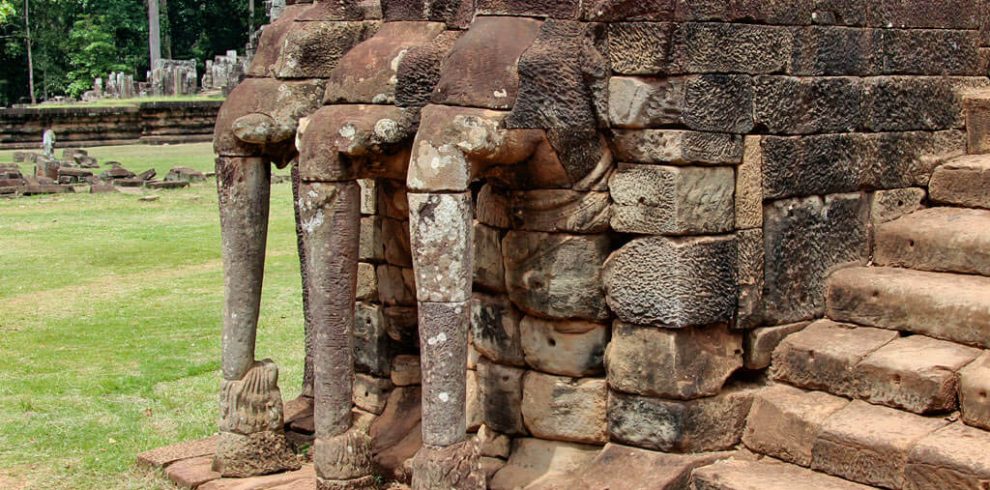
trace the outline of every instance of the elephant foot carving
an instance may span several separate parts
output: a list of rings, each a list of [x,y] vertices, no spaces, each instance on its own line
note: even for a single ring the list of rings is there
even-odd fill
[[[424,446],[418,451],[412,462],[413,473],[412,484],[412,490],[447,490],[451,489],[466,490],[484,490],[486,486],[486,477],[481,465],[480,449],[476,441],[472,438],[452,445],[440,447]]]

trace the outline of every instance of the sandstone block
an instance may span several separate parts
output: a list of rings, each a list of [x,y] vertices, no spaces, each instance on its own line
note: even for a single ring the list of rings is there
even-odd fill
[[[519,324],[521,342],[526,364],[535,369],[548,373],[576,377],[590,376],[602,373],[604,351],[609,338],[609,327],[603,324],[583,321],[549,321],[526,315]]]
[[[635,239],[613,253],[605,264],[602,274],[608,305],[622,321],[636,324],[675,328],[712,324],[731,320],[736,306],[736,239],[730,236],[682,238],[651,237]]]
[[[591,21],[613,22],[622,21],[652,21],[673,19],[676,4],[675,0],[649,0],[639,3],[631,4],[618,0],[589,0],[582,3],[582,20]]]
[[[799,323],[777,326],[756,328],[746,333],[744,339],[744,364],[746,368],[756,370],[765,369],[771,366],[772,354],[779,344],[788,336],[804,329],[810,322],[799,322]]]
[[[919,211],[892,222],[883,224],[876,229],[875,261],[878,265],[904,267],[918,270],[955,272],[990,276],[990,232],[990,212],[982,210],[946,207],[940,207]],[[906,196],[903,201],[909,209],[913,206]],[[894,196],[890,196],[887,201],[892,201]]]
[[[261,34],[257,42],[257,49],[250,66],[246,69],[246,75],[250,77],[273,77],[275,73],[275,66],[280,56],[285,37],[294,25],[294,21],[302,15],[308,9],[309,5],[288,5],[277,19],[269,24]]]
[[[968,425],[990,431],[990,398],[988,394],[990,390],[990,353],[984,353],[981,357],[960,371],[959,391],[962,420]]]
[[[377,185],[375,179],[358,179],[357,182],[360,188],[360,214],[366,216],[378,214],[377,209],[378,194],[377,189]]]
[[[367,216],[361,218],[359,241],[359,260],[372,262],[384,260],[384,249],[382,235],[382,226],[381,219],[376,216]]]
[[[971,362],[980,354],[980,350],[919,335],[896,339],[870,354],[855,367],[857,397],[875,404],[881,404],[921,414],[951,411],[957,408],[958,370]]]
[[[406,188],[403,181],[388,179],[375,179],[377,192],[375,208],[379,216],[401,220],[408,220],[409,211]]]
[[[742,365],[742,334],[731,332],[723,325],[676,330],[637,326],[617,321],[613,328],[612,339],[608,346],[605,357],[609,386],[613,389],[628,393],[683,400],[717,395],[730,375]]]
[[[752,129],[752,88],[749,76],[711,74],[698,76],[666,78],[650,78],[613,77],[609,81],[609,120],[614,127],[633,128],[646,128],[683,123],[693,130],[745,133]]]
[[[605,319],[608,315],[601,283],[600,269],[608,252],[609,238],[605,235],[571,235],[534,232],[510,231],[502,241],[502,250],[506,271],[506,280],[509,296],[516,305],[528,314],[544,317],[563,319],[571,318],[593,320]]]
[[[360,301],[378,301],[378,280],[374,265],[366,262],[359,262],[357,276],[356,299]]]
[[[378,455],[400,444],[411,433],[420,434],[420,427],[422,392],[420,386],[408,386],[406,387],[397,387],[390,392],[384,410],[380,416],[375,419],[370,428],[369,433],[372,439],[372,449],[374,454]]]
[[[483,406],[480,395],[477,372],[477,362],[475,362],[472,369],[469,362],[469,368],[466,373],[466,401],[465,408],[466,426],[468,431],[477,431],[484,423]],[[469,352],[477,352],[472,349],[469,348]]]
[[[764,282],[765,256],[763,232],[761,228],[741,230],[736,233],[738,245],[737,266],[738,302],[735,320],[733,327],[739,329],[751,328],[763,324],[763,298]]]
[[[674,24],[663,22],[616,22],[608,24],[608,51],[613,73],[631,75],[646,75],[667,73],[670,60],[669,56]],[[623,4],[623,13],[628,4]]]
[[[476,219],[481,223],[494,228],[506,229],[511,227],[509,193],[486,182],[480,190],[476,198],[476,210],[475,208]]]
[[[479,222],[474,222],[474,285],[496,292],[505,292],[505,277],[501,246],[502,233],[498,230],[485,225]]]
[[[416,46],[429,43],[444,30],[444,24],[435,22],[386,22],[371,38],[357,45],[343,56],[330,74],[324,104],[362,103],[390,104],[395,102],[396,78],[403,54]]]
[[[922,208],[926,195],[925,190],[920,188],[904,188],[900,189],[882,190],[872,194],[870,215],[872,225],[876,227],[884,223],[895,220]]]
[[[568,474],[542,479],[529,488],[533,490],[593,490],[611,488],[618,489],[647,482],[651,490],[673,490],[689,488],[692,470],[710,464],[719,459],[727,457],[733,453],[721,452],[692,455],[670,454],[608,443],[591,462]]]
[[[432,100],[434,104],[439,104],[498,109],[509,109],[514,105],[519,88],[519,80],[517,66],[518,60],[523,51],[531,45],[536,38],[542,23],[534,19],[518,17],[479,17],[471,24],[471,28],[455,42],[451,51],[445,60]]]
[[[910,490],[945,488],[978,488],[990,481],[990,460],[986,457],[990,452],[990,433],[958,423],[954,423],[936,431],[919,441],[911,450],[906,470],[905,489]]]
[[[212,456],[201,456],[179,461],[171,465],[165,469],[165,474],[177,487],[182,488],[194,489],[203,484],[221,477],[220,473],[212,469]]]
[[[476,293],[472,298],[471,330],[473,346],[483,355],[492,361],[502,364],[521,366],[525,365],[521,343],[520,328],[519,324],[521,316],[507,299],[503,297],[495,297]]]
[[[409,193],[408,197],[410,205],[411,246],[419,260],[415,269],[417,300],[422,301],[454,302],[470,300],[473,273],[470,259],[473,249],[473,237],[471,197],[469,193],[445,194],[427,194]]]
[[[595,446],[555,441],[549,441],[533,438],[515,438],[513,442],[512,452],[507,465],[497,472],[488,484],[491,490],[512,490],[525,487],[542,478],[555,476],[575,471],[592,460],[601,448]]]
[[[530,371],[523,377],[523,393],[521,409],[523,420],[529,433],[538,438],[592,444],[603,444],[607,441],[606,418],[607,387],[605,379],[560,377]]]
[[[719,461],[714,464],[696,469],[692,474],[692,490],[818,490],[822,489],[837,490],[866,490],[872,487],[862,485],[768,458],[758,461],[750,461],[739,459],[730,459]]]
[[[948,29],[975,29],[980,27],[978,2],[973,0],[949,0],[938,6],[925,2],[916,2],[900,0],[880,0],[871,5],[868,18],[868,25],[876,27]]]
[[[390,392],[393,387],[391,381],[387,378],[379,378],[358,373],[356,374],[353,386],[354,394],[354,402],[357,407],[368,412],[378,415],[382,414]]]
[[[615,130],[614,142],[617,158],[622,161],[640,163],[659,163],[677,165],[693,164],[730,165],[739,163],[742,159],[743,149],[741,136],[719,133],[709,133],[679,130]]]
[[[911,447],[918,441],[947,424],[944,419],[926,418],[889,408],[876,406],[855,399],[845,407],[834,413],[825,423],[813,447],[811,468],[861,483],[889,488],[902,488],[905,481],[905,469]]]
[[[739,443],[755,390],[744,387],[734,387],[725,390],[717,396],[687,401],[668,400],[631,395],[610,391],[608,418],[610,440],[639,447],[669,452],[692,452],[715,451],[729,448]]]
[[[267,431],[257,432],[247,435],[221,431],[212,470],[226,477],[247,477],[300,469],[301,463],[293,451],[280,428],[278,431]],[[175,463],[168,468],[171,469],[182,463]],[[189,487],[198,486],[201,482]]]
[[[747,448],[753,451],[806,467],[810,466],[812,458],[812,447],[825,421],[834,413],[846,406],[849,402],[844,399],[821,392],[808,392],[782,384],[777,384],[763,390],[754,396],[753,404],[747,420],[747,426],[742,439]]]
[[[390,339],[403,345],[417,345],[418,341],[417,323],[418,321],[417,308],[406,306],[387,306],[383,308],[383,313],[385,320],[385,330]]]
[[[734,205],[735,215],[735,225],[737,229],[762,228],[763,222],[763,153],[761,136],[747,136],[744,140],[744,151],[741,163],[736,169]]]
[[[855,28],[834,26],[832,22],[825,21],[822,26],[811,26],[795,30],[793,51],[789,73],[798,76],[848,76],[859,75],[863,76],[878,74],[881,69],[877,46],[881,45],[881,32],[871,29]],[[866,9],[862,7],[861,12],[865,14]],[[836,5],[841,2],[828,2]]]
[[[412,305],[416,304],[416,279],[414,276],[413,269],[409,268],[398,267],[393,265],[383,264],[375,268],[375,275],[378,280],[378,296],[385,305]]]
[[[286,33],[282,49],[274,69],[277,77],[281,79],[292,78],[328,78],[339,61],[351,48],[375,34],[381,24],[374,21],[364,22],[307,22],[296,24]]]
[[[590,233],[600,233],[608,230],[610,213],[609,193],[603,192],[581,192],[569,190],[552,190],[519,191],[511,193],[510,198],[512,227],[519,230],[553,232]]]
[[[756,74],[782,72],[788,66],[792,51],[793,37],[791,30],[783,27],[750,24],[702,23],[682,23],[674,28],[671,50],[671,71],[675,73],[743,73]]]
[[[381,218],[382,235],[383,259],[390,264],[402,267],[412,267],[410,236],[408,221],[388,218]]]
[[[873,328],[840,324],[827,320],[819,320],[783,340],[774,352],[771,373],[774,378],[807,389],[816,389],[852,398],[857,393],[854,369],[857,364],[873,352],[897,338],[897,332]]]
[[[688,235],[723,233],[732,229],[734,225],[733,195],[735,184],[735,177],[732,167],[672,167],[655,165],[621,164],[609,180],[609,187],[614,204],[611,225],[617,231],[645,234]]]
[[[985,191],[990,185],[990,158],[982,155],[968,155],[951,161],[937,168],[931,178],[929,189],[932,199],[936,202],[960,206],[990,209],[990,198]]]
[[[968,153],[976,155],[990,152],[990,99],[984,91],[963,96],[963,102],[965,121],[967,132],[967,140]],[[990,35],[990,29],[984,29],[985,35]]]
[[[497,432],[485,425],[481,425],[475,437],[478,442],[481,454],[484,456],[507,459],[510,455],[511,445],[511,439],[507,436]]]
[[[136,458],[139,465],[157,468],[163,468],[177,461],[197,457],[212,455],[215,451],[219,436],[212,436],[207,438],[185,441],[139,453]]]
[[[523,0],[478,0],[476,4],[477,12],[489,15],[504,15],[538,17],[546,17],[558,19],[570,19],[575,18],[579,15],[580,2],[576,0],[543,0],[536,2],[530,2]]]
[[[753,90],[754,119],[756,123],[766,127],[769,132],[777,134],[801,134],[846,132],[853,131],[862,126],[864,117],[861,110],[864,88],[859,79],[844,77],[801,78],[781,76],[761,76],[755,78]]]
[[[389,338],[385,329],[385,320],[381,305],[359,302],[355,305],[354,328],[353,332],[354,340],[354,356],[355,368],[359,371],[365,372],[384,377],[388,377],[390,361]]]
[[[922,334],[932,337],[984,348],[990,347],[990,305],[986,300],[990,292],[990,278],[972,275],[950,274],[881,267],[857,267],[838,270],[830,276],[828,291],[828,317],[843,321]]]
[[[390,379],[393,385],[400,387],[418,385],[421,383],[421,379],[420,360],[418,356],[412,355],[398,355],[392,358],[390,373]]]
[[[522,378],[525,371],[518,368],[496,364],[483,358],[478,361],[477,371],[478,391],[481,413],[481,422],[495,430],[507,434],[524,434],[525,430],[521,413],[522,393]]]
[[[954,30],[884,29],[881,35],[880,63],[884,74],[939,75],[979,75],[980,67],[979,44],[979,33],[975,31]]]
[[[765,320],[771,324],[785,324],[820,317],[825,310],[825,278],[830,269],[845,263],[865,260],[867,252],[866,200],[859,194],[841,194],[828,196],[776,201],[764,206],[764,235],[766,256],[764,302]]]
[[[951,79],[939,77],[878,77],[868,79],[864,87],[863,100],[863,116],[866,129],[876,131],[942,130],[955,127],[961,122],[960,117],[962,110],[961,99],[956,92],[958,82]]]

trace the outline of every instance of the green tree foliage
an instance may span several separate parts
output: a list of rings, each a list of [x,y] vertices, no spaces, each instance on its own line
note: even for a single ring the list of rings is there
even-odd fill
[[[149,68],[146,0],[29,0],[36,87],[36,95],[41,99],[58,95],[77,95],[90,88],[94,77],[104,77],[111,71],[123,71],[143,81]],[[248,39],[248,0],[170,0],[162,3],[162,30],[170,35],[172,56],[177,59],[196,59],[201,73],[205,60],[230,49],[242,50]],[[6,2],[16,9],[6,23],[0,22],[0,106],[21,102],[28,98],[26,53],[25,48],[22,0],[0,0],[0,12]],[[256,0],[257,9],[255,27],[264,23],[263,0]]]
[[[10,0],[0,0],[0,25],[6,24],[8,22],[16,15],[16,10],[14,6]]]

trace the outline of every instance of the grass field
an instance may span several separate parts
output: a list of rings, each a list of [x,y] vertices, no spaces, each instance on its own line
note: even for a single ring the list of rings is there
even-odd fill
[[[57,103],[39,104],[31,107],[43,109],[52,108],[81,107],[103,107],[134,106],[146,102],[179,102],[202,101],[219,101],[225,98],[220,95],[215,96],[203,95],[187,95],[183,96],[140,97],[125,99],[102,99],[91,102],[77,102]]]
[[[160,199],[147,203],[130,194],[67,194],[0,200],[0,426],[0,489],[42,488],[74,489],[157,488],[161,480],[134,468],[134,456],[143,450],[212,433],[216,425],[222,285],[217,198],[212,180],[185,190],[155,191]],[[300,388],[303,352],[300,289],[289,184],[274,185],[258,357],[272,357],[282,369],[280,384],[286,400],[296,396]],[[209,144],[113,147],[91,149],[97,158],[118,160],[135,172],[154,167],[162,176],[173,165],[212,170],[212,152]],[[0,152],[0,162],[10,161],[10,152]]]

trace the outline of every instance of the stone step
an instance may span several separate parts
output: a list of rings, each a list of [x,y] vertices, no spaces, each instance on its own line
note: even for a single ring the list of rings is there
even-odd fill
[[[876,265],[903,267],[919,270],[953,272],[990,276],[990,210],[942,207],[922,210],[880,225],[877,229],[874,261]],[[990,186],[984,191],[990,195]]]
[[[863,484],[895,489],[928,490],[942,489],[983,488],[990,480],[990,433],[958,422],[952,423],[943,417],[926,417],[857,400],[851,401],[820,392],[806,391],[784,385],[773,385],[755,397],[743,440],[745,445],[755,452]],[[751,488],[724,486],[718,489]],[[695,470],[696,475],[710,470]]]
[[[827,281],[827,316],[835,320],[888,329],[923,334],[931,337],[984,348],[990,347],[990,277],[932,272],[882,267],[848,267],[833,272]]]
[[[929,193],[933,202],[965,207],[990,208],[990,153],[980,155],[965,155],[952,160],[936,169],[933,174],[929,184]]]
[[[959,372],[982,354],[982,350],[920,335],[901,337],[895,331],[836,323],[828,320],[822,320],[814,323],[802,331],[789,336],[775,349],[771,373],[774,378],[802,388],[819,390],[851,398],[855,398],[920,414],[949,412],[958,409]]]
[[[692,489],[697,490],[866,490],[870,487],[855,483],[797,466],[770,459],[751,461],[736,459],[727,459],[695,470],[692,474]]]

